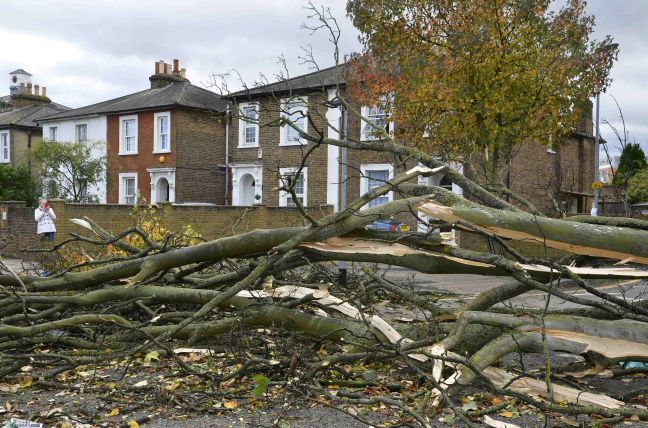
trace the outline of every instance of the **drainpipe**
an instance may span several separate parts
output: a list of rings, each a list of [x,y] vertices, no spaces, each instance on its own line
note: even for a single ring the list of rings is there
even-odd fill
[[[230,109],[230,105],[228,102],[226,110],[225,123],[226,127],[225,132],[225,164],[224,162],[225,168],[225,205],[229,205],[228,201],[229,193],[228,195],[229,189],[229,132],[230,116],[231,112]]]
[[[341,150],[341,194],[339,200],[339,211],[341,212],[346,210],[347,206],[347,167],[348,157],[346,144],[348,144],[348,113],[343,103],[340,107],[342,115],[342,123],[341,130],[343,133],[343,137],[345,144]],[[347,286],[347,266],[346,261],[338,261],[338,282],[340,286]]]

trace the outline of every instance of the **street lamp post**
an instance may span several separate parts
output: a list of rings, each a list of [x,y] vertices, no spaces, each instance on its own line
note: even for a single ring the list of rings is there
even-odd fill
[[[593,203],[591,211],[591,216],[598,216],[599,189],[598,183],[600,178],[599,169],[599,150],[600,138],[599,117],[600,95],[600,91],[596,93],[596,118],[595,127],[594,158],[594,169],[593,186],[594,190]]]

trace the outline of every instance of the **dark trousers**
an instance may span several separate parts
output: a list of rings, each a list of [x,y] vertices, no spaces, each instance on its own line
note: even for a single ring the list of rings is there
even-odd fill
[[[55,232],[45,232],[40,234],[41,240],[42,241],[53,242],[54,240],[54,238]]]

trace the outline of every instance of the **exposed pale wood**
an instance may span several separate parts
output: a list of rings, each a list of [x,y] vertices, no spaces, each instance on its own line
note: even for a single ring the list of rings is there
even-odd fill
[[[485,207],[454,206],[450,207],[429,201],[418,208],[423,213],[450,223],[456,223],[461,220],[487,232],[509,239],[532,241],[553,248],[577,254],[621,260],[632,257],[635,263],[648,264],[648,231],[618,227],[586,224],[534,216],[527,213],[516,213],[493,210]]]
[[[558,384],[552,384],[554,398],[560,400],[579,405],[595,405],[610,409],[617,409],[623,407],[625,403],[621,401],[614,399],[606,395],[581,391],[573,388]],[[525,393],[545,399],[548,397],[546,385],[544,381],[527,377],[523,377],[510,383],[508,389],[521,393]],[[491,366],[483,370],[483,374],[487,376],[497,386],[502,387],[511,381],[515,376],[507,371],[497,368]]]
[[[548,336],[582,344],[584,349],[581,353],[588,352],[594,352],[602,355],[608,358],[615,359],[642,358],[648,358],[648,344],[637,342],[590,335],[583,333],[563,330],[547,329],[545,334]]]
[[[360,239],[349,237],[335,237],[322,242],[313,242],[303,243],[300,247],[314,250],[321,253],[386,255],[397,257],[403,257],[412,256],[433,258],[438,261],[445,261],[457,265],[456,272],[461,273],[461,267],[477,268],[482,275],[503,275],[502,271],[490,264],[469,260],[434,252],[415,249],[399,243],[392,243],[381,241]],[[648,270],[625,267],[601,268],[573,267],[565,266],[572,272],[584,278],[648,278]],[[550,268],[542,265],[517,263],[517,267],[521,270],[525,270],[531,274],[547,274],[551,272]]]

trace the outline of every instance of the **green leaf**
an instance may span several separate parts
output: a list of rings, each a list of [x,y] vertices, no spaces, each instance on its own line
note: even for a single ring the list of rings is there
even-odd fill
[[[444,423],[451,425],[455,423],[455,420],[454,416],[446,416],[444,419]]]
[[[159,361],[160,360],[158,351],[151,351],[145,355],[144,360],[145,363],[149,363],[153,360]]]
[[[259,374],[256,375],[251,379],[257,384],[252,392],[252,395],[257,398],[261,398],[266,388],[269,383],[270,379],[263,375]]]

